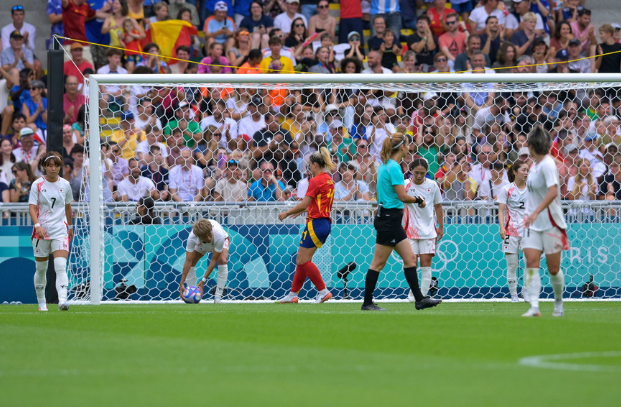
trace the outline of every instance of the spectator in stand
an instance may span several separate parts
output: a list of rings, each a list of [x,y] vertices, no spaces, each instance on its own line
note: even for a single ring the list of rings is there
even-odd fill
[[[192,0],[189,2],[185,0],[169,0],[168,11],[169,16],[178,16],[182,10],[186,10],[190,12],[190,17],[189,22],[195,27],[200,29],[200,22],[201,22],[199,14],[196,8],[196,5],[191,2]]]
[[[371,147],[371,154],[375,155],[377,161],[380,161],[380,157],[381,147],[384,140],[396,132],[396,128],[388,119],[385,109],[381,106],[376,106],[371,117],[371,124],[367,127],[366,132],[367,138]]]
[[[77,79],[79,84],[82,85],[84,82],[84,71],[87,69],[93,69],[93,65],[85,60],[83,58],[83,52],[84,48],[82,44],[75,42],[70,45],[71,60],[64,63],[64,74],[67,76],[73,76]]]
[[[434,62],[435,72],[442,73],[447,73],[454,72],[454,70],[450,67],[448,63],[449,59],[448,58],[444,53],[440,51],[434,56]]]
[[[356,139],[356,153],[353,158],[347,163],[353,166],[356,172],[356,179],[363,181],[368,185],[372,196],[375,196],[376,190],[376,182],[377,172],[379,168],[379,163],[376,161],[374,156],[370,152],[368,140],[358,138],[360,139]]]
[[[547,72],[554,73],[576,73],[578,72],[570,68],[567,62],[569,59],[569,54],[567,50],[561,48],[556,54],[553,61],[556,63],[556,66]]]
[[[328,0],[319,0],[317,4],[317,14],[313,15],[308,21],[308,36],[310,37],[314,35],[315,33],[320,34],[324,32],[329,33],[331,38],[334,38],[336,30],[337,20],[329,14],[329,4]]]
[[[160,153],[165,160],[168,155],[166,145],[158,141],[158,136],[161,132],[160,129],[149,124],[145,127],[144,131],[146,134],[145,140],[141,141],[136,148],[136,157],[140,162],[141,165],[145,165],[148,163],[146,161],[147,157],[150,153],[152,146],[158,146],[160,149]]]
[[[616,42],[619,43],[621,43],[621,25],[620,25],[616,23],[612,23],[611,25],[614,29],[615,30],[614,33],[613,37],[614,37]]]
[[[147,31],[150,27],[150,24],[157,22],[166,21],[170,19],[171,14],[169,9],[169,5],[163,1],[154,4],[153,9],[154,15],[148,17],[145,21],[145,28]]]
[[[505,16],[502,10],[498,8],[499,0],[482,0],[481,2],[482,6],[474,9],[471,13],[468,20],[469,26],[469,31],[471,34],[480,35],[486,34],[486,27],[488,18],[493,16],[497,18],[497,22],[504,30],[505,22]]]
[[[402,55],[403,50],[400,44],[396,42],[396,35],[391,31],[386,31],[384,34],[384,42],[380,45],[379,51],[382,52],[382,66],[390,70],[394,73],[398,73],[400,71],[400,67],[398,62],[398,58]]]
[[[567,179],[567,195],[566,199],[571,200],[595,200],[598,189],[596,180],[592,172],[589,160],[583,158],[578,160],[577,165],[578,171],[576,175]]]
[[[387,29],[397,33],[401,31],[402,26],[401,19],[400,6],[399,1],[389,1],[371,0],[371,10],[370,14],[375,18],[381,17],[384,19]],[[371,31],[371,35],[375,35],[374,30],[374,24]]]
[[[447,15],[454,13],[456,14],[455,10],[450,7],[446,8],[447,0],[433,0],[433,6],[430,4],[426,14],[431,20],[430,27],[433,33],[437,37],[442,36],[448,29],[446,22]],[[459,16],[457,14],[457,21],[459,20]]]
[[[72,39],[65,39],[63,45],[67,54],[69,53],[71,44],[78,41],[84,41],[83,44],[86,44],[89,40],[86,34],[86,22],[95,18],[104,19],[109,15],[108,12],[110,10],[111,2],[105,2],[101,9],[97,11],[93,10],[86,2],[86,0],[62,0],[62,14],[65,37]],[[91,51],[91,47],[87,45],[83,45],[83,58],[93,65],[93,57]]]
[[[300,4],[300,0],[286,0],[286,11],[278,15],[274,20],[274,27],[282,30],[283,34],[286,35],[289,33],[293,20],[300,18],[304,21],[304,25],[308,28],[308,21],[304,15],[299,13],[298,11]]]
[[[482,45],[482,50],[484,54],[488,55],[491,64],[495,63],[497,59],[497,54],[501,44],[504,39],[504,27],[499,25],[497,16],[489,16],[486,21],[485,32],[480,36]]]
[[[71,152],[73,148],[76,144],[73,140],[73,135],[72,131],[71,126],[67,125],[63,125],[62,139],[63,145],[62,151],[63,161],[71,161]]]
[[[592,64],[590,59],[581,59],[581,42],[577,39],[571,39],[567,48],[569,62],[567,64],[569,69],[580,73],[592,73]]]
[[[334,189],[334,199],[338,201],[367,201],[371,200],[369,186],[364,181],[357,179],[357,173],[355,167],[351,164],[341,163],[339,170],[339,174],[341,172],[342,180],[336,183]]]
[[[237,71],[237,74],[256,74],[261,73],[260,67],[260,63],[262,60],[263,56],[260,49],[251,49],[248,54],[247,61],[243,63]]]
[[[26,117],[21,113],[17,112],[12,115],[11,120],[12,118],[10,127],[11,127],[14,133],[6,135],[6,139],[10,140],[13,147],[19,147],[20,145],[19,138],[20,140],[20,133],[23,128],[26,127]],[[34,130],[31,128],[32,132]]]
[[[322,46],[316,49],[315,58],[316,64],[309,68],[308,72],[315,73],[332,74],[336,73],[335,69],[330,65],[329,60],[329,50]]]
[[[477,186],[476,181],[469,176],[470,166],[466,156],[462,156],[456,160],[448,173],[441,180],[442,185],[444,192],[444,199],[448,201],[470,201],[475,199]]]
[[[451,6],[457,13],[461,15],[462,21],[467,22],[469,19],[470,12],[474,9],[475,5],[474,1],[468,0],[451,0]]]
[[[605,175],[603,181],[600,185],[600,194],[599,198],[607,200],[621,200],[621,171],[619,162],[613,160],[610,164],[610,173]]]
[[[118,185],[118,193],[116,197],[116,200],[124,202],[132,201],[137,202],[144,197],[149,196],[156,200],[159,199],[159,193],[152,180],[141,175],[142,173],[138,161],[133,158],[128,161],[129,169],[129,176],[123,180]]]
[[[239,28],[235,36],[235,41],[234,46],[230,48],[227,55],[231,65],[238,68],[248,59],[249,53],[251,51],[250,36],[249,31],[245,28]]]
[[[510,42],[505,41],[500,44],[497,55],[497,59],[492,66],[496,73],[512,73],[512,68],[516,66],[517,62],[517,58],[516,47]]]
[[[80,195],[83,190],[83,184],[86,173],[84,170],[84,146],[77,144],[71,149],[69,159],[65,161],[65,164],[71,163],[70,171],[68,179],[70,183],[73,195],[73,201],[80,201]]]
[[[170,184],[169,189],[173,201],[179,202],[198,201],[202,201],[203,197],[201,192],[203,187],[204,181],[203,171],[197,166],[193,164],[194,160],[192,156],[192,151],[187,148],[181,149],[181,154],[178,160],[178,164],[170,170],[169,175]]]
[[[218,1],[214,6],[214,14],[205,20],[204,29],[206,43],[207,48],[214,42],[221,44],[226,51],[232,46],[234,42],[235,24],[232,18],[227,15],[229,7],[225,1]]]
[[[112,3],[112,12],[105,20],[101,30],[102,34],[110,34],[110,46],[120,48],[125,48],[125,43],[129,43],[132,41],[128,38],[125,42],[124,25],[125,21],[129,19],[133,31],[136,31],[138,39],[142,39],[146,36],[143,29],[135,19],[129,16],[129,6],[127,0],[114,0]],[[126,33],[131,35],[131,32]]]
[[[364,44],[363,39],[363,33],[362,10],[360,1],[356,0],[340,0],[339,36],[338,41],[340,44],[345,43],[349,40],[349,35],[353,32],[357,32],[362,45]]]
[[[211,42],[208,47],[209,51],[209,55],[202,59],[199,65],[198,72],[201,73],[212,73],[212,65],[218,65],[221,70],[220,73],[232,73],[229,60],[225,57],[223,55],[224,50],[223,45],[217,42]]]
[[[110,147],[108,157],[112,162],[112,168],[111,173],[113,189],[115,189],[117,184],[125,178],[129,173],[128,164],[127,160],[122,157],[121,153],[121,149],[115,141],[108,143]]]
[[[100,99],[99,104],[101,109],[110,109],[113,103],[117,109],[120,110],[125,106],[125,99],[124,94],[125,90],[125,86],[111,85],[105,86],[100,84]],[[122,51],[115,49],[109,49],[107,52],[107,56],[108,64],[96,70],[98,74],[125,74],[129,73],[121,66]]]
[[[213,115],[204,117],[201,121],[200,126],[202,131],[211,126],[212,126],[221,131],[222,135],[221,146],[233,150],[236,148],[238,141],[238,133],[237,122],[229,117],[225,117],[225,113],[227,112],[226,103],[221,99],[216,102],[213,102],[212,111]]]
[[[505,24],[506,32],[506,38],[512,38],[513,33],[523,28],[522,23],[525,15],[530,12],[531,4],[531,0],[513,0],[514,11],[507,16]],[[540,14],[535,14],[535,25],[534,29],[537,36],[543,36],[545,33],[545,29],[543,20]]]
[[[392,74],[393,72],[386,68],[381,65],[381,61],[384,54],[378,50],[370,50],[368,57],[368,68],[361,73],[388,74]]]
[[[250,4],[250,15],[244,17],[239,26],[241,28],[246,28],[251,34],[251,45],[252,49],[267,48],[269,39],[268,32],[273,28],[274,24],[273,20],[270,16],[263,14],[263,3],[259,0],[253,0]]]
[[[559,51],[563,49],[568,49],[569,43],[574,38],[570,22],[565,21],[561,21],[558,25],[553,37],[550,40],[550,51],[553,56]],[[580,53],[582,50],[581,44],[582,45],[581,41],[576,39],[576,40],[580,46]]]
[[[365,59],[365,52],[361,44],[361,35],[355,31],[351,31],[347,37],[347,41],[350,47],[344,51],[345,58],[347,59],[354,58],[361,62]],[[342,69],[343,73],[346,70]],[[342,60],[340,64],[343,64]]]
[[[146,165],[142,167],[142,176],[152,181],[154,184],[160,196],[160,199],[165,201],[170,199],[170,195],[168,191],[169,178],[168,176],[169,172],[162,154],[165,149],[161,149],[159,145],[152,145],[150,148],[149,153],[145,154],[145,159]]]
[[[587,159],[590,163],[593,175],[597,178],[604,174],[606,171],[606,167],[603,160],[603,155],[597,147],[597,140],[598,138],[597,133],[589,131],[585,137],[583,141],[582,146],[580,149],[579,156],[581,158]]]
[[[144,132],[136,128],[134,124],[135,122],[134,114],[131,112],[122,112],[120,125],[121,129],[113,131],[110,139],[115,142],[122,150],[122,156],[127,160],[135,157],[138,144],[144,140],[145,136]]]
[[[499,95],[494,98],[493,104],[489,106],[479,109],[476,113],[472,130],[473,135],[478,138],[481,134],[481,131],[486,124],[498,124],[502,126],[510,123],[509,113],[510,109],[508,102],[503,96]],[[485,137],[485,134],[481,135]]]
[[[582,56],[591,56],[595,50],[590,47],[596,47],[597,41],[595,34],[595,28],[591,23],[591,11],[585,8],[578,12],[578,19],[570,23],[574,37],[581,41],[582,45]]]
[[[501,190],[507,185],[509,185],[509,181],[506,175],[504,164],[500,161],[495,161],[491,167],[491,178],[485,182],[481,184],[478,193],[480,199],[495,202],[499,195]]]
[[[168,67],[167,63],[159,59],[160,54],[160,50],[158,45],[154,43],[149,43],[144,46],[143,51],[144,51],[143,58],[141,62],[137,64],[137,68],[142,66],[147,67],[152,70],[153,73],[160,74],[168,73]]]
[[[7,187],[10,182],[15,178],[11,171],[11,167],[17,162],[15,155],[13,153],[13,146],[9,139],[3,138],[5,139],[0,139],[0,174],[3,174],[6,178]]]
[[[29,125],[33,124],[44,141],[47,137],[47,98],[43,96],[46,89],[45,84],[41,81],[35,80],[30,82],[29,92],[31,97],[23,99],[22,112],[26,118],[26,124]]]
[[[243,172],[239,167],[239,162],[233,159],[226,162],[225,177],[217,181],[213,194],[214,201],[235,202],[245,201],[248,196],[248,186],[242,179]]]
[[[263,115],[259,109],[259,107],[263,105],[263,101],[260,96],[255,95],[249,100],[247,107],[248,114],[241,119],[238,124],[238,134],[245,139],[248,138],[253,137],[255,133],[265,128],[267,126]]]
[[[78,88],[79,84],[78,79],[74,76],[67,76],[65,84],[65,92],[63,98],[63,106],[65,114],[64,119],[64,123],[71,125],[76,122],[79,109],[86,103],[86,99],[84,95],[78,92]]]
[[[535,29],[538,15],[529,11],[522,16],[522,21],[520,25],[524,29],[520,30],[514,30],[511,39],[511,41],[516,47],[517,58],[524,54],[531,55],[532,49],[533,46],[543,40],[543,37],[539,36]]]
[[[537,41],[533,43],[532,54],[532,58],[536,66],[532,67],[533,72],[540,73],[547,73],[549,69],[549,65],[545,65],[549,62],[552,62],[552,56],[547,45],[541,36]],[[523,57],[528,55],[522,55]]]
[[[30,165],[24,162],[18,162],[13,165],[11,171],[15,178],[9,182],[10,202],[20,202],[27,203],[28,201],[32,184],[37,178],[33,173]]]
[[[471,35],[468,37],[466,51],[458,55],[455,59],[454,66],[454,70],[459,73],[472,69],[473,64],[472,59],[475,54],[480,53],[484,56],[485,62],[485,66],[490,66],[490,63],[488,55],[481,53],[481,38],[477,35]]]
[[[18,31],[24,38],[24,46],[32,52],[33,54],[36,48],[35,44],[36,40],[36,27],[24,21],[25,19],[25,10],[23,6],[19,5],[11,7],[11,17],[13,21],[2,28],[0,34],[2,41],[2,49],[6,49],[11,47],[10,42],[10,36],[14,31]],[[38,67],[40,71],[41,66],[40,61]]]
[[[26,68],[32,69],[34,72],[34,59],[32,51],[24,45],[24,36],[19,31],[15,30],[9,34],[10,38],[9,42],[9,46],[5,47],[0,53],[0,64],[5,71],[8,71],[14,68],[18,69],[20,71]],[[37,77],[36,72],[35,73],[35,77]]]
[[[64,36],[64,28],[62,22],[62,0],[47,0],[47,10],[48,20],[51,25],[51,34],[50,39],[46,40],[46,48],[50,49],[49,48],[54,35]]]
[[[142,26],[144,22],[144,0],[127,0],[128,2],[129,11],[128,16],[134,19]]]
[[[458,15],[454,12],[447,15],[445,19],[446,32],[439,37],[438,44],[441,52],[442,51],[453,63],[458,55],[466,51],[466,43],[467,35],[458,29]]]
[[[129,221],[127,225],[145,225],[162,224],[161,220],[157,216],[154,210],[155,203],[152,197],[141,197],[137,204],[137,217]]]
[[[262,161],[259,166],[262,176],[251,185],[248,191],[248,201],[284,201],[283,191],[286,187],[282,182],[278,180],[274,174],[274,168],[273,164],[267,161]]]
[[[178,129],[180,130],[185,146],[192,148],[195,146],[196,142],[202,138],[202,132],[199,123],[191,119],[192,112],[188,103],[184,101],[179,104],[177,109],[175,109],[175,119],[168,122],[167,126],[164,129],[164,135],[167,136],[171,135],[173,130]],[[167,145],[171,148],[170,144]]]
[[[492,165],[491,164],[497,160],[497,154],[493,151],[493,147],[489,144],[481,144],[478,154],[477,152],[477,164],[475,164],[469,174],[476,183],[476,189],[480,190],[481,185],[488,182],[492,178],[491,169]],[[503,172],[503,179],[508,180],[507,172]]]
[[[34,131],[29,127],[25,127],[20,130],[19,135],[21,147],[16,148],[13,150],[13,154],[17,162],[22,162],[28,164],[30,164],[33,171],[37,169],[37,165],[40,159],[45,153],[45,145],[39,146],[39,151],[35,148],[34,139]]]
[[[444,146],[443,145],[444,139],[442,135],[438,134],[438,130],[435,124],[431,125],[423,124],[421,131],[415,138],[415,144],[417,148],[417,154],[427,160],[429,165],[428,176],[433,177],[439,168],[438,157]]]
[[[265,56],[260,64],[260,68],[263,73],[274,73],[269,70],[269,66],[274,60],[279,61],[282,67],[279,73],[294,73],[293,65],[291,59],[281,55],[282,45],[282,39],[276,36],[274,36],[269,39],[269,47],[271,52],[271,56]]]
[[[597,55],[610,54],[601,56],[596,59],[596,67],[599,73],[621,73],[621,45],[614,39],[614,28],[609,24],[603,24],[599,29],[599,33],[602,43],[597,46]]]
[[[190,47],[183,45],[176,48],[176,56],[178,59],[177,61],[171,60],[169,66],[171,70],[171,73],[176,74],[181,74],[186,73],[186,70],[191,62],[187,62],[191,59],[191,51]]]
[[[579,4],[581,0],[565,0],[562,5],[563,7],[559,7],[556,12],[557,12],[557,21],[565,21],[569,23],[574,22],[572,21],[577,21],[578,17],[578,12],[585,8]]]
[[[376,50],[380,49],[381,45],[384,41],[384,35],[386,32],[386,26],[385,19],[380,16],[376,16],[373,20],[373,29],[374,35],[370,38],[369,38],[367,42],[369,50]]]

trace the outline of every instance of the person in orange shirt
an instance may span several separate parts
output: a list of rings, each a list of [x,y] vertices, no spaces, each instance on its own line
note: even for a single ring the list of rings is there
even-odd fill
[[[262,53],[260,49],[251,49],[248,55],[247,61],[240,66],[237,71],[238,74],[257,74],[261,73],[259,65],[262,59]]]

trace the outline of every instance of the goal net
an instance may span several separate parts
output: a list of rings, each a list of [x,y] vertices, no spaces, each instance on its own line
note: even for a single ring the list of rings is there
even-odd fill
[[[619,109],[621,76],[555,74],[369,75],[91,75],[89,80],[88,137],[80,204],[76,205],[76,225],[69,266],[71,299],[78,301],[179,301],[179,283],[186,254],[185,245],[194,221],[201,218],[216,219],[230,236],[226,300],[275,300],[290,290],[305,215],[279,222],[277,215],[304,197],[308,182],[308,155],[325,145],[337,164],[331,235],[313,257],[335,299],[359,300],[363,297],[365,275],[372,259],[375,242],[373,223],[379,153],[383,139],[399,131],[410,136],[410,153],[401,164],[406,178],[412,174],[409,165],[415,157],[425,158],[429,164],[428,177],[438,182],[442,192],[443,235],[432,263],[432,294],[447,299],[476,300],[509,298],[505,261],[499,232],[497,194],[508,181],[508,173],[515,160],[530,161],[525,135],[540,122],[554,137],[552,153],[558,165],[571,249],[563,254],[567,298],[619,298],[621,294],[621,251],[619,245],[621,194]],[[408,291],[400,258],[394,253],[381,273],[375,295],[378,300],[404,300]],[[207,282],[204,299],[211,299],[216,280],[217,269]],[[206,254],[195,267],[199,280],[205,271],[211,256]],[[317,293],[308,280],[299,295],[308,300]],[[551,286],[544,272],[542,298],[552,298]],[[524,263],[521,257],[517,283],[521,289]]]

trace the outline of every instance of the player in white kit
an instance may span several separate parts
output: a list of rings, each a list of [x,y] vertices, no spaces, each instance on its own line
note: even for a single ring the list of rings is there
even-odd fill
[[[443,235],[443,212],[441,203],[442,197],[437,183],[427,178],[428,164],[425,159],[420,158],[412,161],[409,168],[413,175],[411,179],[405,182],[405,192],[409,195],[423,197],[428,204],[423,208],[415,204],[405,204],[403,216],[403,226],[416,258],[420,257],[421,282],[420,287],[422,295],[426,296],[429,290],[432,278],[431,271],[431,263],[436,251],[437,240],[441,239]],[[407,298],[411,302],[416,302],[411,289]],[[436,219],[438,224],[436,229]]]
[[[497,199],[499,206],[498,212],[500,231],[500,236],[503,241],[502,246],[503,253],[505,253],[507,261],[507,280],[512,302],[519,302],[517,291],[517,279],[516,272],[519,261],[518,255],[521,248],[525,206],[528,193],[526,185],[529,169],[528,163],[518,160],[513,163],[509,175],[509,179],[513,181],[502,188],[499,192]],[[529,300],[527,290],[523,288],[522,293],[525,300]]]
[[[214,303],[221,303],[228,276],[228,271],[229,237],[227,233],[219,223],[213,220],[201,219],[194,223],[192,230],[188,237],[186,245],[186,259],[184,263],[180,285],[180,293],[183,297],[184,285],[187,281],[188,286],[196,286],[197,280],[195,268],[198,261],[208,252],[212,252],[211,260],[203,277],[198,284],[202,297],[204,285],[217,264],[218,266],[217,284],[216,291],[214,298]]]
[[[59,299],[59,310],[63,311],[69,309],[67,301],[68,278],[66,269],[69,252],[69,244],[73,237],[72,214],[71,204],[73,197],[71,187],[68,181],[58,176],[63,166],[63,160],[61,155],[55,152],[49,152],[43,157],[42,164],[45,175],[35,181],[31,187],[29,199],[29,212],[34,225],[31,239],[33,247],[36,267],[34,278],[35,289],[40,311],[48,311],[45,297],[46,275],[50,252],[54,257],[54,268],[56,272],[56,287]]]
[[[525,284],[529,293],[531,308],[522,316],[529,317],[540,316],[539,305],[539,298],[541,287],[541,280],[539,271],[541,255],[545,253],[550,279],[554,293],[554,307],[553,316],[559,317],[563,315],[563,303],[562,298],[564,283],[564,277],[560,267],[562,250],[570,250],[566,232],[567,228],[560,205],[560,184],[558,170],[553,158],[548,154],[551,146],[551,138],[548,132],[539,124],[533,128],[528,137],[529,150],[534,163],[530,169],[527,181],[528,194],[526,206],[522,245],[526,263]]]

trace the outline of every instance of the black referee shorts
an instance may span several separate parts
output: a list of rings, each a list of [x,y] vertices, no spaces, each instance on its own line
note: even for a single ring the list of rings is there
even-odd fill
[[[394,247],[403,240],[407,239],[406,233],[402,225],[403,213],[403,209],[386,209],[379,207],[374,220],[374,226],[377,232],[376,243],[385,246]]]

